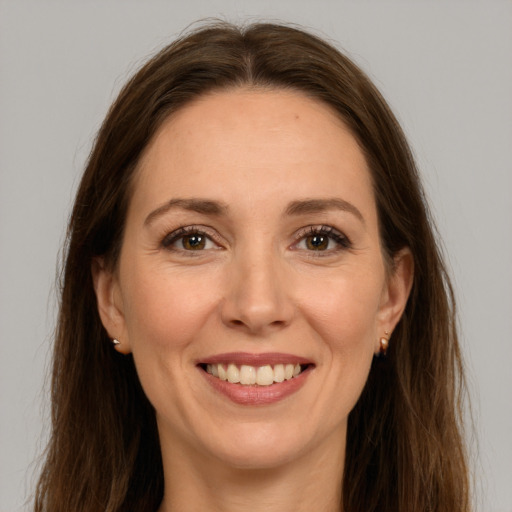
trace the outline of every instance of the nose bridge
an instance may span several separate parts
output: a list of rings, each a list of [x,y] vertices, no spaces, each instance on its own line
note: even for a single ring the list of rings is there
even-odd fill
[[[223,321],[232,327],[236,326],[252,333],[261,333],[279,328],[288,324],[293,314],[293,308],[287,292],[285,275],[283,265],[276,251],[268,246],[260,245],[258,249],[254,245],[248,250],[241,252],[234,257],[228,278],[229,282],[228,291],[223,306]]]

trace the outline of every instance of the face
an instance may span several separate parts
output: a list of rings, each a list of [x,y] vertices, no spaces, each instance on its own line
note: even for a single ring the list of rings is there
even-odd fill
[[[121,340],[120,351],[132,352],[142,385],[155,410],[163,449],[171,445],[187,457],[214,460],[236,467],[271,467],[303,459],[314,453],[334,451],[343,455],[347,418],[363,389],[380,336],[393,329],[405,304],[409,286],[400,261],[391,277],[386,270],[379,237],[377,213],[369,169],[357,142],[330,107],[295,92],[240,90],[212,93],[193,102],[166,121],[146,150],[134,184],[119,263],[113,274],[99,264],[94,274],[101,317],[110,335]]]

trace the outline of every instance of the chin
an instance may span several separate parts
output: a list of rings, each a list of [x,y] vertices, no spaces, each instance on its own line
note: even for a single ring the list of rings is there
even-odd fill
[[[314,442],[316,436],[305,429],[303,422],[299,421],[295,425],[285,424],[251,424],[237,425],[232,428],[226,428],[219,438],[211,437],[207,440],[207,449],[213,456],[229,467],[248,470],[271,469],[276,469],[297,461],[311,451],[315,451],[319,443]]]
[[[247,470],[276,469],[284,466],[294,461],[300,454],[300,450],[304,450],[304,446],[299,443],[284,443],[277,439],[269,441],[261,440],[261,442],[250,440],[232,445],[221,452],[217,451],[217,457],[226,465],[234,468]]]

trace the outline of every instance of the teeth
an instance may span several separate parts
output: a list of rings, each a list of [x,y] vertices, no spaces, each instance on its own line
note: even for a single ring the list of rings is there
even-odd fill
[[[251,366],[243,365],[242,365],[240,369],[240,383],[244,385],[249,385],[256,384],[256,368]]]
[[[257,372],[256,383],[262,386],[267,386],[273,384],[274,380],[274,371],[270,365],[266,365],[258,368]]]
[[[301,372],[301,366],[298,364],[278,364],[273,367],[270,365],[265,365],[260,367],[256,367],[247,365],[241,365],[240,368],[236,365],[232,363],[227,365],[221,364],[207,364],[206,371],[213,376],[225,381],[232,383],[239,383],[243,385],[253,385],[268,386],[274,383],[279,383],[297,377]]]
[[[275,382],[279,383],[284,381],[285,379],[285,373],[284,366],[283,364],[279,364],[274,366],[274,382]]]
[[[225,369],[222,365],[218,365],[218,377],[222,380],[227,380],[227,373]]]
[[[227,370],[227,380],[231,383],[236,383],[240,382],[240,372],[236,365],[232,364],[229,364]]]

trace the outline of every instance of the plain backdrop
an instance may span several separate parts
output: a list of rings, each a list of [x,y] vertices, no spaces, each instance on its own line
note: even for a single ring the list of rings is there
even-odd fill
[[[0,512],[30,510],[25,503],[33,489],[38,455],[44,446],[48,413],[47,393],[44,386],[55,316],[55,284],[56,267],[73,196],[96,130],[121,85],[136,67],[195,20],[215,16],[229,21],[282,20],[301,24],[334,41],[369,73],[390,103],[402,123],[415,152],[449,260],[458,296],[463,348],[469,372],[475,422],[471,450],[478,455],[474,466],[478,512],[512,512],[512,123],[512,1],[434,1],[223,0],[151,1],[0,1]]]

